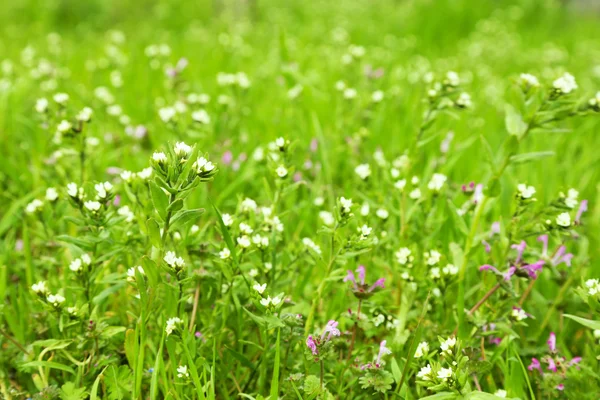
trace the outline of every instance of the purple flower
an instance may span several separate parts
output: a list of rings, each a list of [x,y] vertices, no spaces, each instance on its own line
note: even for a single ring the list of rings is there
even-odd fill
[[[500,227],[500,222],[496,221],[498,222],[494,222],[491,226],[491,229],[490,236],[492,236],[496,234],[500,234],[501,226]]]
[[[310,151],[314,153],[315,152],[317,151],[318,147],[318,140],[315,138],[313,138],[310,143]]]
[[[499,275],[502,275],[505,281],[509,281],[512,276],[513,276],[516,270],[516,267],[512,266],[505,273],[501,273],[498,269],[491,265],[487,264],[486,265],[482,265],[479,269],[481,271],[491,270],[492,271]]]
[[[552,353],[556,353],[556,336],[554,332],[551,332],[549,338],[547,342],[549,348]]]
[[[355,289],[357,289],[357,285],[354,274],[351,270],[347,270],[347,274],[345,278],[344,276],[343,282],[348,282],[348,281],[352,282]]]
[[[537,241],[539,241],[543,243],[542,257],[547,257],[548,243],[548,235],[542,235],[537,238]]]
[[[571,259],[573,258],[573,254],[569,253],[565,254],[566,248],[563,244],[562,246],[560,246],[556,253],[552,258],[551,262],[553,266],[556,266],[564,262],[567,266],[571,267]]]
[[[528,264],[523,266],[522,269],[525,270],[532,279],[537,279],[537,271],[542,269],[543,266],[545,262],[542,260],[538,260],[538,261],[532,264]]]
[[[326,334],[328,333],[327,338],[327,340],[331,340],[331,336],[340,336],[341,332],[340,331],[337,327],[338,326],[338,322],[334,320],[330,320],[327,324],[323,331],[321,338],[321,340],[324,340]]]
[[[474,204],[478,204],[483,198],[483,185],[481,184],[477,184],[474,191],[473,197],[473,202]]]
[[[531,363],[528,367],[529,372],[530,371],[537,370],[541,373],[542,373],[542,370],[541,365],[538,359],[534,358],[533,357]]]
[[[359,279],[361,285],[365,285],[366,270],[364,266],[363,265],[359,265],[356,271],[358,275],[358,279]]]
[[[515,261],[515,264],[519,264],[521,261],[524,251],[526,247],[526,242],[524,241],[522,241],[518,244],[511,245],[511,248],[517,250],[518,253],[517,258]]]
[[[223,155],[221,160],[224,165],[230,165],[233,160],[233,155],[231,151],[229,150],[227,150]]]
[[[384,284],[385,282],[385,278],[380,278],[370,287],[368,291],[371,292],[376,288],[378,287],[383,289],[384,288],[385,288]]]
[[[383,340],[380,344],[380,348],[379,351],[375,365],[378,367],[381,365],[381,360],[382,356],[387,355],[392,353],[390,349],[386,347],[387,340]]]
[[[486,240],[482,240],[482,244],[484,245],[485,249],[486,252],[489,253],[491,252],[491,246]]]
[[[579,225],[582,214],[588,210],[588,200],[582,200],[578,209],[575,219],[575,224]]]
[[[312,336],[313,335],[309,335],[306,341],[306,344],[307,346],[311,351],[313,355],[318,355],[317,348],[316,344]]]
[[[121,197],[120,195],[116,195],[113,201],[113,205],[115,206],[119,206],[121,201]]]
[[[557,390],[562,391],[564,390],[564,384],[561,383],[557,385],[556,388]]]
[[[557,367],[555,362],[553,358],[549,357],[545,360],[548,364],[548,370],[553,371],[551,372],[555,372],[557,371]]]
[[[579,364],[582,360],[582,357],[575,357],[566,365],[569,367]]]
[[[299,182],[302,178],[302,173],[300,172],[296,172],[293,176],[293,181],[295,182]]]

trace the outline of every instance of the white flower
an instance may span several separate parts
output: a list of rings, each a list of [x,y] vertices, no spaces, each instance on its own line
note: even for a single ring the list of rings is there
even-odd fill
[[[90,211],[95,212],[97,212],[101,207],[101,203],[100,203],[97,201],[87,201],[84,203],[84,207]]]
[[[127,281],[131,282],[135,281],[136,275],[136,268],[141,273],[139,274],[145,275],[145,271],[144,270],[141,266],[137,266],[137,267],[132,267],[127,270]]]
[[[335,221],[334,217],[332,213],[327,211],[320,211],[319,213],[319,217],[323,222],[326,226],[333,226],[335,222]]]
[[[70,122],[66,120],[62,120],[58,125],[57,127],[57,131],[61,133],[66,133],[70,131],[72,127],[72,126]]]
[[[125,217],[126,222],[131,222],[135,219],[135,215],[130,209],[128,206],[122,206],[124,207],[120,207],[117,212],[118,214],[119,215]]]
[[[192,112],[191,116],[194,121],[200,123],[205,124],[209,124],[211,120],[209,115],[208,114],[205,110],[204,111],[203,109]]]
[[[420,198],[421,196],[421,190],[418,188],[416,188],[409,193],[409,197],[414,200],[416,200]]]
[[[266,236],[264,236],[264,237],[258,234],[257,234],[252,237],[252,242],[260,248],[264,248],[268,247],[269,243],[269,238]]]
[[[574,77],[568,73],[564,73],[561,77],[557,78],[553,83],[553,87],[557,90],[564,94],[568,94],[578,88],[577,84]]]
[[[358,230],[361,236],[360,235],[360,240],[364,240],[365,239],[371,234],[372,230],[373,229],[365,224],[358,228]]]
[[[365,201],[361,207],[360,212],[362,216],[368,216],[370,212],[370,207],[368,203],[366,202]]]
[[[435,173],[428,184],[428,188],[431,190],[436,191],[440,191],[447,179],[448,178],[444,175],[439,173]]]
[[[226,214],[222,214],[222,221],[224,225],[228,227],[232,225],[234,220],[233,221],[233,217],[229,214],[225,213]]]
[[[306,237],[302,239],[303,244],[308,248],[312,250],[319,255],[322,254],[320,246],[316,245],[312,239]]]
[[[446,74],[446,80],[443,82],[448,85],[455,87],[460,85],[460,80],[459,76],[456,72],[452,71],[448,71]]]
[[[373,92],[371,98],[371,99],[374,103],[378,103],[382,101],[384,97],[384,92],[380,90],[376,90],[378,91]]]
[[[230,258],[231,254],[229,248],[224,247],[219,253],[219,257],[222,259],[226,259]]]
[[[49,102],[48,101],[46,98],[41,98],[36,100],[35,108],[36,112],[40,113],[44,113],[47,111]]]
[[[162,163],[166,163],[167,161],[167,157],[165,153],[161,152],[154,152],[152,156],[152,160],[157,163],[161,164]]]
[[[443,273],[447,275],[456,275],[458,272],[458,267],[452,264],[447,264],[442,270]]]
[[[448,379],[452,377],[453,372],[451,368],[441,368],[438,372],[437,376],[438,378],[444,380],[442,381],[447,381]]]
[[[253,200],[249,198],[245,198],[242,202],[240,207],[242,212],[255,211],[256,211],[257,207],[257,203]]]
[[[337,81],[335,84],[335,86],[336,90],[341,91],[345,89],[346,87],[346,86],[345,82],[341,81]]]
[[[65,105],[68,101],[69,99],[69,95],[65,93],[57,93],[53,96],[53,100],[57,103],[61,105]]]
[[[424,342],[419,343],[415,352],[414,355],[415,358],[420,358],[422,357],[429,352],[429,345],[426,341],[422,341]]]
[[[354,99],[357,95],[357,91],[353,88],[346,88],[343,93],[344,98],[347,99]]]
[[[600,280],[596,279],[588,279],[590,280],[586,280],[585,285],[588,289],[588,294],[591,296],[595,296],[600,294]]]
[[[342,207],[342,212],[347,214],[351,212],[351,208],[353,204],[352,199],[347,199],[341,196],[339,200]]]
[[[556,217],[556,221],[557,225],[564,227],[569,227],[571,224],[571,218],[569,214],[570,213],[565,212],[560,214]]]
[[[453,349],[456,344],[456,338],[454,337],[449,337],[449,338],[442,342],[440,346],[442,353],[451,354]]]
[[[418,378],[425,381],[431,380],[431,374],[432,370],[430,364],[427,364],[427,366],[421,368],[419,372],[417,374],[417,378]]]
[[[565,200],[565,205],[571,209],[577,206],[579,193],[576,189],[572,188],[568,190],[568,194]]]
[[[293,99],[297,98],[302,92],[304,88],[301,84],[297,84],[288,90],[287,94],[288,96],[288,98]]]
[[[188,368],[186,365],[179,365],[177,369],[177,373],[178,378],[189,377]]]
[[[175,146],[174,147],[174,153],[178,156],[180,157],[188,155],[192,151],[192,147],[183,142],[176,142]]]
[[[405,247],[404,248],[400,248],[395,254],[396,257],[398,262],[403,265],[407,264],[407,262],[412,261],[411,250]]]
[[[526,199],[530,199],[536,193],[536,189],[532,186],[528,186],[525,184],[518,184],[517,186],[517,190],[518,190],[521,197],[521,198]]]
[[[464,108],[468,108],[472,107],[472,103],[471,96],[467,93],[462,92],[459,96],[456,101],[457,105]]]
[[[105,182],[103,183],[99,183],[94,186],[95,189],[97,193],[97,197],[100,199],[103,199],[107,197],[107,193],[111,191],[113,187],[111,183],[109,182]]]
[[[120,116],[123,112],[122,108],[121,106],[117,104],[113,104],[113,105],[108,106],[106,110],[108,114],[115,117]]]
[[[150,167],[148,167],[137,173],[137,175],[140,179],[145,180],[149,179],[152,175],[152,168]]]
[[[378,326],[385,322],[385,317],[383,314],[379,314],[373,319],[373,323],[376,327]]]
[[[85,107],[77,114],[76,119],[79,121],[85,122],[89,122],[90,121],[93,114],[93,110],[89,107]]]
[[[386,219],[389,217],[389,213],[387,210],[383,209],[378,209],[376,212],[377,217],[378,217],[385,220]]]
[[[52,295],[54,294],[49,294],[46,299],[48,302],[49,303],[56,307],[57,306],[63,303],[64,303],[65,299],[62,295],[58,294]]]
[[[266,289],[267,285],[266,283],[265,283],[261,285],[257,283],[253,285],[253,289],[257,291],[258,293],[262,295]]]
[[[47,292],[48,290],[45,281],[39,281],[31,286],[32,291],[37,294],[43,294]]]
[[[370,164],[360,164],[355,168],[355,172],[360,178],[364,180],[368,178],[371,174]]]
[[[511,312],[511,316],[514,317],[517,321],[521,321],[528,318],[527,314],[523,309],[519,308],[513,308]]]
[[[281,178],[287,177],[288,171],[283,165],[279,165],[276,170],[276,174]]]
[[[48,201],[52,201],[50,202],[57,200],[58,196],[58,193],[56,189],[52,187],[51,187],[46,190],[45,199]]]
[[[406,179],[402,179],[395,182],[394,187],[399,190],[401,191],[405,188],[407,181],[406,183]]]
[[[175,117],[177,112],[176,112],[175,108],[171,107],[165,107],[159,109],[159,116],[162,121],[166,123],[168,123],[172,121]]]
[[[81,258],[80,260],[79,258],[72,261],[69,266],[69,269],[74,272],[78,272],[81,271],[82,263]]]
[[[535,87],[539,87],[539,82],[536,76],[527,73],[524,73],[520,74],[520,81],[522,85],[528,88]]]
[[[242,236],[237,238],[236,240],[239,246],[243,248],[247,248],[251,246],[251,242],[249,237],[245,235]]]
[[[170,267],[176,269],[180,269],[184,267],[185,266],[185,262],[183,258],[181,257],[177,257],[177,256],[174,251],[171,251],[167,252],[163,259]]]
[[[319,196],[320,197],[316,197],[313,201],[313,204],[316,206],[322,206],[324,203],[324,198]]]
[[[507,398],[507,391],[502,389],[499,389],[493,394],[497,397],[503,398]]]
[[[209,172],[215,169],[215,165],[204,157],[198,157],[197,159],[192,166],[195,171],[199,174],[201,174],[205,172]]]
[[[173,332],[177,327],[177,325],[179,325],[183,323],[181,319],[177,317],[174,317],[167,320],[165,330],[167,334],[167,336],[173,333]]]
[[[92,263],[91,258],[88,254],[84,254],[79,258],[82,260],[83,264],[88,266]]]
[[[39,199],[35,199],[29,203],[26,207],[25,209],[26,213],[31,214],[32,214],[38,211],[42,208],[44,203],[40,200]]]

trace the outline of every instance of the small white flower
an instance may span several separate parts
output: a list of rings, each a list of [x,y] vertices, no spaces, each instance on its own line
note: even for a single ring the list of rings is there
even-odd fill
[[[159,164],[166,163],[167,161],[167,157],[165,153],[161,152],[154,152],[152,156],[152,160],[157,163]]]
[[[376,212],[377,217],[384,220],[388,218],[389,217],[389,213],[387,210],[383,209],[378,209]]]
[[[45,199],[52,202],[58,199],[58,193],[56,189],[52,187],[51,187],[46,190]]]
[[[149,179],[152,175],[152,167],[148,167],[137,173],[137,175],[140,179],[145,180]]]
[[[446,74],[446,80],[443,82],[446,84],[453,87],[456,87],[460,85],[460,80],[459,76],[456,72],[452,71],[448,71]]]
[[[283,165],[279,165],[276,170],[276,174],[281,178],[287,177],[288,171]]]
[[[219,253],[219,256],[220,258],[226,260],[224,259],[228,259],[231,257],[231,253],[229,249],[229,248],[224,247]]]
[[[364,240],[365,239],[371,234],[372,230],[372,228],[366,225],[362,225],[362,226],[358,228],[358,230],[361,236],[360,235],[360,240]]]
[[[172,107],[165,107],[159,109],[159,116],[162,121],[166,123],[173,121],[177,113],[176,109]]]
[[[175,146],[174,147],[174,152],[177,156],[182,157],[187,155],[192,152],[192,147],[183,142],[176,142]]]
[[[97,183],[94,187],[97,193],[97,198],[102,199],[106,198],[108,193],[112,190],[113,186],[110,182],[106,182],[102,183]]]
[[[320,211],[319,213],[319,217],[323,222],[326,226],[333,226],[335,222],[335,219],[332,213],[327,211]]]
[[[347,199],[341,196],[339,200],[342,207],[342,212],[348,214],[351,212],[351,208],[353,204],[352,199]]]
[[[253,289],[257,291],[258,293],[262,295],[266,289],[267,285],[266,283],[262,284],[262,285],[257,283],[253,285]]]
[[[249,237],[245,235],[242,236],[237,238],[236,240],[239,246],[243,248],[248,248],[251,246],[251,242]]]
[[[598,279],[590,279],[586,280],[585,285],[586,286],[588,290],[588,294],[591,296],[595,296],[600,295],[600,280]]]
[[[177,327],[179,325],[183,323],[183,322],[179,317],[174,317],[167,320],[165,330],[167,334],[167,336],[173,333],[173,332]]]
[[[224,225],[228,227],[232,225],[234,221],[232,216],[230,214],[224,213],[226,214],[222,214],[222,221]]]
[[[82,262],[79,258],[72,261],[69,266],[69,269],[74,272],[80,272],[82,268]]]
[[[424,255],[425,260],[427,264],[431,266],[436,264],[440,261],[441,257],[441,253],[440,253],[436,250],[430,250],[432,251],[425,252]]]
[[[513,308],[511,312],[511,316],[517,320],[517,321],[521,321],[527,319],[528,317],[527,313],[522,309],[520,308]]]
[[[89,107],[85,107],[77,114],[76,119],[79,121],[85,122],[89,122],[91,119],[93,114],[93,110]]]
[[[365,201],[361,207],[360,212],[360,214],[363,216],[368,216],[370,212],[370,207],[368,203],[366,202]]]
[[[371,174],[370,164],[359,164],[355,169],[355,173],[363,180],[367,179]]]
[[[452,377],[453,371],[451,368],[441,368],[438,372],[437,376],[438,378],[444,380],[442,381],[447,381],[448,379]]]
[[[35,108],[36,112],[40,113],[44,113],[47,111],[49,103],[47,99],[45,98],[41,98],[36,100]]]
[[[401,191],[405,188],[407,181],[406,183],[406,179],[401,179],[394,183],[395,188]]]
[[[416,188],[409,193],[409,197],[414,200],[416,200],[420,198],[421,196],[421,190],[418,188]]]
[[[248,235],[253,233],[253,229],[247,224],[243,222],[239,224],[239,228],[241,232]]]
[[[556,217],[556,224],[563,227],[569,227],[571,224],[571,218],[569,214],[570,213],[565,212],[560,214]]]
[[[472,107],[472,103],[471,96],[467,93],[461,93],[458,98],[457,97],[456,103],[459,107],[468,108]]]
[[[384,92],[380,90],[376,90],[378,91],[373,92],[371,98],[371,99],[374,103],[378,103],[382,101],[384,97]]]
[[[520,73],[520,81],[522,85],[528,88],[537,87],[540,85],[538,80],[537,77],[531,74],[526,73],[522,73],[521,75]]]
[[[56,93],[53,97],[53,99],[56,103],[64,106],[69,100],[69,95],[65,93]]]
[[[127,270],[127,281],[132,282],[134,282],[136,277],[136,268],[141,273],[139,274],[145,275],[145,271],[144,270],[141,266],[137,266],[137,267],[132,267]]]
[[[245,198],[242,202],[240,206],[242,212],[256,211],[257,207],[257,203],[253,200],[249,198]]]
[[[404,248],[400,248],[395,254],[396,257],[398,262],[403,265],[407,264],[410,261],[412,261],[411,250],[405,247]]]
[[[47,292],[48,292],[47,286],[45,281],[39,281],[31,286],[32,291],[37,294],[43,294]]]
[[[561,77],[557,78],[553,83],[553,87],[557,90],[564,94],[568,94],[577,89],[578,87],[575,79],[572,75],[568,73],[564,73]]]
[[[82,261],[84,265],[88,266],[92,263],[91,258],[88,254],[83,254],[80,258]]]
[[[54,294],[49,294],[46,299],[48,303],[49,303],[56,307],[65,302],[65,298],[62,295],[58,294],[52,295]]]
[[[415,358],[420,358],[422,357],[429,352],[429,344],[425,341],[419,343],[415,352],[414,355]]]
[[[209,124],[211,120],[209,114],[204,110],[203,109],[192,112],[191,116],[194,121],[203,124]]]
[[[446,275],[456,275],[458,272],[458,267],[452,264],[447,264],[442,270],[442,272]]]
[[[31,214],[32,214],[38,211],[42,208],[44,203],[40,200],[39,199],[35,199],[29,203],[26,207],[25,209],[26,213]]]
[[[197,159],[192,166],[195,171],[199,174],[212,171],[215,169],[215,165],[204,157],[198,157]]]
[[[571,209],[577,206],[579,193],[576,189],[571,188],[570,190],[569,188],[568,194],[565,200],[565,205]]]
[[[61,133],[65,133],[69,132],[72,128],[72,124],[68,121],[67,120],[63,120],[58,124],[57,129],[57,131]]]
[[[449,337],[449,338],[442,342],[440,346],[440,348],[443,354],[452,354],[453,349],[456,344],[456,338],[454,337]]]
[[[303,244],[308,248],[312,250],[316,253],[320,255],[322,253],[321,250],[320,246],[316,245],[312,239],[306,237],[302,239]]]
[[[525,184],[517,184],[517,189],[521,198],[526,199],[530,199],[536,193],[536,189],[532,186],[528,186]]]
[[[178,378],[189,377],[188,367],[185,365],[179,365],[177,369],[177,374]]]
[[[84,207],[90,211],[95,212],[97,212],[101,207],[101,203],[100,203],[97,201],[87,201],[84,203]]]
[[[428,184],[428,188],[431,190],[436,191],[440,191],[447,179],[448,178],[444,175],[439,173],[435,173]]]
[[[118,214],[119,215],[125,217],[125,221],[127,222],[131,222],[135,219],[135,215],[130,209],[128,206],[122,206],[124,207],[120,207],[117,212]]]
[[[181,257],[177,257],[177,255],[172,251],[168,251],[164,257],[163,259],[166,263],[168,265],[172,268],[175,269],[180,269],[184,267],[185,266],[185,262],[183,258]]]
[[[352,99],[356,98],[357,94],[357,93],[356,89],[352,88],[347,88],[343,91],[343,95],[345,99]]]
[[[502,389],[499,389],[493,394],[497,397],[503,398],[507,398],[507,391]]]
[[[417,378],[418,378],[424,381],[428,381],[431,380],[431,374],[432,370],[430,364],[427,364],[427,366],[421,368],[419,372],[417,374]]]

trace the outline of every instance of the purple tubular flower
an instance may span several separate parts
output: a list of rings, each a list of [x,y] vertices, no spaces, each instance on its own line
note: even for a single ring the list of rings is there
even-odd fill
[[[478,204],[483,198],[483,185],[481,184],[477,184],[474,191],[473,198],[473,202],[474,204]]]
[[[313,138],[310,143],[310,149],[313,153],[317,151],[318,147],[318,140],[315,138]]]
[[[365,284],[365,280],[366,272],[365,268],[363,265],[359,265],[357,269],[356,270],[361,285],[363,285]]]
[[[562,391],[564,390],[564,384],[561,383],[557,385],[556,388],[557,390]]]
[[[352,282],[355,289],[357,289],[357,285],[354,274],[351,270],[347,270],[347,274],[345,278],[344,276],[343,282],[348,282],[348,281]]]
[[[547,257],[548,243],[548,235],[542,235],[537,238],[537,241],[539,241],[543,243],[542,257]]]
[[[500,228],[501,230],[500,224],[501,223],[497,221],[492,224],[491,229],[490,236],[492,236],[496,234],[500,234]]]
[[[483,265],[478,269],[481,271],[491,270],[492,271],[499,275],[502,275],[505,281],[509,281],[512,276],[513,276],[516,270],[516,267],[512,266],[505,273],[501,273],[498,269],[491,265],[485,264],[487,265]]]
[[[484,245],[486,253],[490,253],[491,251],[491,246],[486,240],[482,240],[482,244]]]
[[[515,264],[519,264],[522,258],[524,251],[526,247],[526,243],[525,241],[521,241],[517,246],[517,244],[511,245],[511,248],[517,250],[518,253],[517,258],[515,262]]]
[[[316,344],[312,336],[313,335],[309,335],[306,341],[306,344],[307,346],[311,351],[313,355],[318,355]]]
[[[223,154],[221,162],[225,165],[230,165],[233,160],[233,155],[231,151],[229,150],[228,150]]]
[[[556,336],[554,332],[551,332],[549,338],[547,342],[547,344],[551,352],[554,353],[556,352]]]
[[[392,353],[390,349],[386,347],[387,340],[384,340],[380,343],[380,347],[378,355],[376,362],[376,366],[379,367],[381,364],[381,360],[382,356],[387,355]]]
[[[384,287],[385,289],[384,283],[385,285],[385,278],[380,278],[370,287],[368,291],[371,292],[376,288],[378,287],[383,289]]]
[[[567,366],[570,367],[578,364],[582,361],[582,357],[575,357],[570,361],[568,362]]]
[[[566,248],[563,244],[562,246],[560,246],[556,253],[553,257],[551,262],[553,266],[556,266],[564,262],[567,266],[571,267],[571,259],[573,258],[573,254],[569,253],[565,254]]]
[[[582,200],[578,209],[575,219],[575,224],[580,224],[580,221],[582,214],[588,210],[588,200]]]
[[[331,339],[332,334],[334,336],[340,336],[341,332],[340,331],[337,327],[338,326],[338,322],[334,320],[329,320],[322,334],[321,339],[322,340],[324,339],[326,334],[328,333],[327,340]]]
[[[533,279],[537,279],[537,271],[541,270],[545,262],[542,260],[540,260],[532,264],[528,264],[522,267],[526,271],[527,271],[528,275]]]
[[[548,357],[546,360],[546,361],[548,364],[548,370],[553,371],[551,372],[555,372],[557,371],[557,367],[555,362],[553,358]]]
[[[541,365],[538,359],[534,358],[532,358],[531,364],[527,367],[529,371],[538,370],[541,374],[542,372],[542,370]]]

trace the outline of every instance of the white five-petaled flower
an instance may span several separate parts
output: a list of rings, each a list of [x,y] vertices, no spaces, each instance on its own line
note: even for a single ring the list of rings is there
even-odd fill
[[[177,255],[172,251],[168,251],[164,257],[163,259],[166,263],[168,265],[172,268],[176,269],[180,269],[184,267],[185,266],[185,262],[183,258],[181,257],[177,257]]]
[[[177,374],[178,378],[189,377],[189,374],[187,365],[179,365],[177,369]]]
[[[197,173],[199,174],[212,171],[215,169],[215,165],[204,157],[198,157],[196,161],[192,166],[196,172]]]
[[[371,233],[373,229],[365,224],[358,228],[358,230],[360,234],[360,239],[363,240],[367,238]]]
[[[422,367],[418,373],[417,374],[417,378],[422,379],[420,380],[426,381],[431,380],[431,375],[432,369],[430,364],[425,365],[427,366]]]
[[[246,235],[245,235],[238,237],[236,240],[239,246],[243,248],[247,248],[251,246],[251,242],[250,238]]]
[[[532,186],[528,186],[525,184],[518,184],[517,189],[521,198],[526,199],[530,199],[536,193],[536,189]]]
[[[440,348],[442,352],[442,354],[452,354],[454,347],[456,344],[456,338],[454,337],[450,337],[445,340],[446,341],[441,342]]]
[[[233,221],[233,217],[229,214],[225,213],[226,214],[222,214],[222,221],[224,225],[228,227],[232,225],[234,220]]]
[[[442,381],[447,381],[448,379],[452,377],[453,371],[451,368],[441,368],[438,372],[437,376],[438,378],[444,380]]]
[[[422,357],[429,352],[429,344],[425,341],[419,343],[415,352],[414,355],[415,358],[420,358]]]
[[[429,251],[424,253],[424,257],[427,264],[431,266],[436,264],[440,261],[441,257],[441,253],[440,253],[436,250],[431,250]]]
[[[320,255],[322,253],[321,250],[320,246],[316,245],[312,239],[306,237],[302,239],[303,244],[308,248]]]
[[[101,207],[101,203],[100,203],[97,201],[87,201],[84,203],[84,207],[90,211],[94,212],[94,213],[98,211]]]
[[[455,87],[459,86],[460,84],[460,79],[458,74],[454,71],[448,71],[446,74],[446,78],[444,81],[444,83],[450,86]]]
[[[586,280],[585,285],[587,288],[588,294],[591,296],[599,296],[600,294],[600,280],[598,279],[590,279]]]
[[[428,184],[428,188],[431,190],[436,191],[440,191],[447,179],[448,178],[444,175],[439,173],[435,173]]]
[[[46,192],[45,197],[46,200],[52,202],[58,199],[58,191],[53,187],[49,187],[51,188],[47,188]]]
[[[152,156],[152,160],[157,163],[160,164],[166,163],[167,161],[167,157],[165,153],[161,152],[154,152]]]
[[[339,200],[342,208],[342,212],[346,214],[348,214],[351,212],[351,208],[353,204],[353,203],[352,199],[347,199],[341,196]]]
[[[266,289],[267,285],[266,283],[262,284],[262,285],[257,283],[253,285],[253,289],[257,291],[258,293],[262,295]]]
[[[411,255],[411,251],[409,248],[403,247],[405,248],[400,248],[395,254],[396,257],[398,262],[403,265],[407,264],[408,262],[413,260],[413,258]]]
[[[93,114],[93,110],[89,107],[85,107],[77,114],[76,118],[78,121],[85,122],[89,122],[91,119]]]
[[[203,124],[209,124],[211,120],[209,115],[205,110],[201,109],[196,111],[192,112],[191,116],[194,121]]]
[[[57,104],[64,105],[68,102],[69,98],[69,95],[65,93],[56,93],[53,97],[53,99]]]
[[[577,206],[579,193],[576,189],[571,188],[568,191],[567,197],[565,199],[565,205],[571,209]]]
[[[113,187],[111,183],[109,182],[105,182],[103,183],[99,183],[94,186],[95,189],[97,193],[97,198],[101,199],[105,199],[107,197],[107,193],[111,191]]]
[[[378,209],[376,212],[377,217],[381,218],[379,219],[384,219],[384,220],[388,218],[389,216],[389,212],[385,209]]]
[[[397,181],[396,181],[394,185],[395,188],[401,191],[405,188],[407,181],[406,183],[406,179],[402,179]]]
[[[320,211],[319,213],[319,217],[323,222],[326,226],[333,226],[334,222],[335,224],[335,219],[332,213],[327,211]]]
[[[144,270],[141,266],[136,266],[138,267],[132,267],[127,270],[127,281],[131,282],[135,281],[136,275],[136,268],[138,272],[139,271],[140,274],[145,275],[145,271]]]
[[[282,300],[279,296],[272,298],[269,296],[266,298],[264,298],[260,300],[260,302],[263,306],[268,307],[271,305],[275,307],[280,304]]]
[[[418,188],[416,188],[409,193],[409,197],[414,200],[416,200],[420,198],[421,196],[421,190]]]
[[[459,107],[466,108],[470,108],[472,107],[472,103],[471,96],[467,93],[462,92],[459,96],[456,101],[456,103]]]
[[[231,250],[230,252],[229,248],[225,247],[219,253],[219,257],[222,259],[229,259],[231,255]]]
[[[159,109],[159,116],[162,121],[166,123],[173,121],[177,113],[176,109],[172,107],[165,107]]]
[[[517,320],[517,321],[521,321],[528,318],[528,316],[526,312],[523,309],[519,308],[513,308],[511,312],[511,316]]]
[[[62,120],[57,126],[57,131],[61,133],[65,133],[69,132],[72,128],[72,124],[68,121],[66,120]]]
[[[524,73],[520,74],[520,81],[521,85],[525,86],[525,88],[539,87],[539,82],[536,76],[527,73]]]
[[[40,113],[44,113],[47,111],[48,107],[48,100],[45,98],[41,98],[36,100],[35,108],[36,112]]]
[[[563,94],[568,94],[577,89],[578,87],[575,79],[572,75],[568,73],[564,73],[561,77],[557,78],[553,83],[553,87],[558,91]]]
[[[367,179],[371,174],[370,164],[359,164],[355,169],[355,173],[363,180]]]
[[[65,302],[65,297],[60,294],[49,294],[46,298],[47,302],[51,304],[56,307]]]
[[[569,227],[571,224],[571,218],[568,212],[563,212],[556,217],[556,221],[557,225],[564,227]]]
[[[165,331],[167,335],[167,336],[173,333],[177,327],[178,325],[182,324],[183,321],[179,318],[178,317],[174,317],[169,319],[166,321],[166,326]]]
[[[276,173],[280,178],[284,178],[287,176],[288,172],[284,165],[279,165],[276,169]]]
[[[33,284],[31,288],[34,293],[39,294],[44,294],[48,292],[48,289],[45,281],[40,281],[34,284]]]
[[[29,203],[26,207],[25,209],[26,213],[31,214],[32,214],[38,211],[42,208],[44,203],[40,200],[39,199],[35,199]]]
[[[187,155],[192,152],[192,147],[183,142],[176,142],[175,146],[174,147],[174,152],[177,156],[182,157]]]

